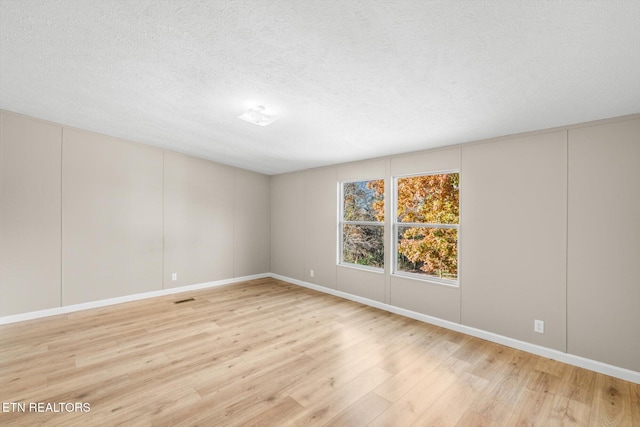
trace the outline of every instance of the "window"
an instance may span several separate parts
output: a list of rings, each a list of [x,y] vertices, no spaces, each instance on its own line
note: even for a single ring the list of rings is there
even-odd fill
[[[459,172],[401,177],[395,179],[395,200],[396,214],[393,219],[394,249],[397,254],[393,273],[431,279],[445,283],[457,284],[458,276],[458,239],[459,217]]]
[[[340,264],[353,264],[373,268],[384,268],[384,179],[366,181],[347,182],[341,183],[340,245]]]

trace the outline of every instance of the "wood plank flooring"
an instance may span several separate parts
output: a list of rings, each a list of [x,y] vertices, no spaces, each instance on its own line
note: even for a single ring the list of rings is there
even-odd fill
[[[0,402],[26,404],[26,412],[0,412],[0,425],[108,426],[289,426],[640,426],[640,385],[634,384],[403,317],[273,279],[260,280],[157,298],[19,323],[0,326]],[[89,403],[90,412],[29,412],[30,403]],[[175,304],[186,297],[195,300]]]

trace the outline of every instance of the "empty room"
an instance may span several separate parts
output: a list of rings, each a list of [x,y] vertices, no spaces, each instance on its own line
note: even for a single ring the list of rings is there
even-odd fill
[[[59,426],[640,426],[640,2],[629,0],[298,0],[0,0],[0,425]]]

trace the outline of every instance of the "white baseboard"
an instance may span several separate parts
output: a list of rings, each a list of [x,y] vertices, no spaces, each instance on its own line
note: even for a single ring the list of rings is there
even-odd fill
[[[572,365],[635,383],[640,384],[640,372],[634,371],[552,349],[511,338],[427,315],[343,292],[329,288],[271,273],[270,277],[311,289],[357,302],[393,313],[483,339]]]
[[[240,277],[209,282],[148,292],[83,303],[19,314],[0,317],[0,325],[18,322],[79,311],[122,303],[185,292],[214,287],[257,279],[271,277],[269,273],[260,274]]]

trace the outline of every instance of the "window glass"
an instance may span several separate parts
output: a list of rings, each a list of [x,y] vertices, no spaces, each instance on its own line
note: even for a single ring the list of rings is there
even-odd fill
[[[395,249],[396,253],[395,272],[440,280],[449,283],[458,282],[458,235],[459,213],[459,173],[443,173],[445,174],[422,175],[396,178],[396,215],[394,219]]]
[[[458,262],[457,242],[458,232],[457,228],[442,228],[398,226],[397,247],[397,270],[402,272],[432,276],[439,278],[451,280],[457,280]]]
[[[350,221],[371,221],[384,222],[384,180],[374,180],[368,181],[348,182],[343,184],[343,219]]]
[[[384,238],[383,227],[379,226],[350,224],[343,224],[343,262],[380,268],[384,268]]]
[[[340,264],[352,264],[379,269],[384,268],[384,179],[363,181],[341,183],[341,193],[342,197],[340,219]]]
[[[420,223],[459,224],[459,174],[455,173],[445,174],[416,176],[397,178],[397,222]]]

